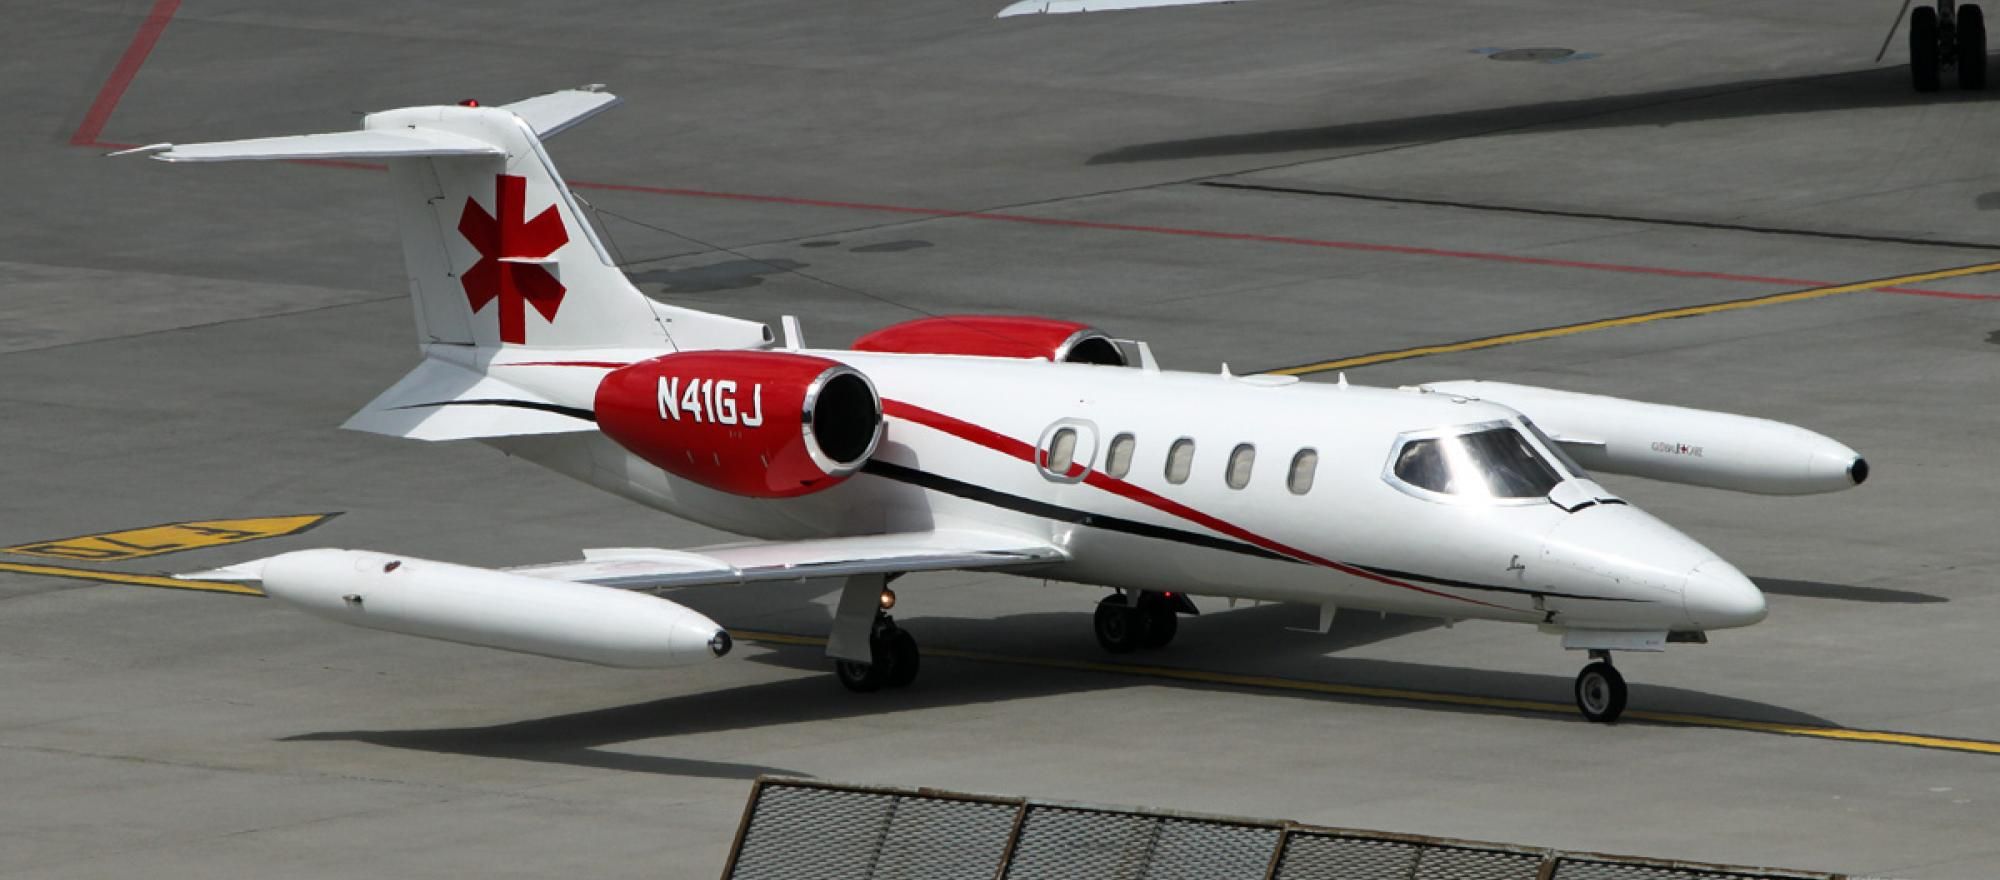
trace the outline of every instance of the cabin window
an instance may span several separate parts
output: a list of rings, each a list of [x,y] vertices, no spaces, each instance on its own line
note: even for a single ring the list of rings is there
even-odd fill
[[[1229,457],[1225,474],[1225,480],[1230,488],[1239,490],[1245,488],[1250,481],[1255,459],[1255,449],[1252,444],[1244,443],[1235,447]]]
[[[1169,483],[1177,485],[1185,483],[1191,472],[1196,443],[1190,438],[1183,437],[1175,441],[1170,448],[1166,461],[1165,476]]]
[[[1298,450],[1292,460],[1287,481],[1288,488],[1294,495],[1305,495],[1311,490],[1315,477],[1318,456],[1316,450],[1309,448]]]
[[[1112,477],[1122,479],[1129,473],[1136,444],[1134,434],[1122,433],[1113,438],[1109,445],[1105,468],[1107,474]]]
[[[1073,465],[1078,436],[1075,429],[1066,427],[1057,430],[1053,435],[1046,456],[1045,469],[1052,474],[1060,476],[1067,475]]]

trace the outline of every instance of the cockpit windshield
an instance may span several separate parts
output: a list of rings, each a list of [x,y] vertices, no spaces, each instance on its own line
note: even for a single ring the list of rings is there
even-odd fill
[[[1545,497],[1564,477],[1515,426],[1507,425],[1452,435],[1408,440],[1398,452],[1392,470],[1396,478],[1412,486],[1434,492],[1470,499],[1519,499]]]

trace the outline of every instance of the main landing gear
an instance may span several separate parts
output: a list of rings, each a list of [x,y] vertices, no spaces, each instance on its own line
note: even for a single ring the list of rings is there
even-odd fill
[[[1920,92],[1934,92],[1940,89],[1942,68],[1955,68],[1959,88],[1970,90],[1985,89],[1987,65],[1986,33],[1981,6],[1974,4],[1955,5],[1954,0],[1939,0],[1935,6],[1919,6],[1911,11],[1909,25],[1910,64],[1914,88]]]
[[[1574,686],[1576,705],[1587,720],[1600,723],[1614,723],[1622,713],[1627,703],[1628,691],[1624,678],[1612,665],[1609,651],[1591,650],[1588,655],[1594,660],[1579,673]]]
[[[866,663],[836,659],[836,675],[843,686],[854,692],[872,692],[885,688],[905,688],[914,681],[920,668],[920,654],[916,640],[909,632],[897,626],[889,613],[878,613],[868,641],[871,662]]]
[[[1189,604],[1185,597],[1170,593],[1145,591],[1138,594],[1136,604],[1125,593],[1116,593],[1101,600],[1095,613],[1094,624],[1096,638],[1104,649],[1112,653],[1129,653],[1136,650],[1161,648],[1170,643],[1177,633],[1179,615]]]

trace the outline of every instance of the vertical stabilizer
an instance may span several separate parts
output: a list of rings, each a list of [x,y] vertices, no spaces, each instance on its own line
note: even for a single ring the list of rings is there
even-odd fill
[[[765,325],[656,303],[638,291],[612,261],[543,148],[541,140],[611,106],[617,99],[593,89],[563,91],[500,107],[430,105],[368,114],[360,131],[146,148],[157,159],[173,162],[278,159],[370,159],[387,161],[420,342],[481,347],[528,346],[542,348],[671,347],[696,349],[757,347],[769,340]]]

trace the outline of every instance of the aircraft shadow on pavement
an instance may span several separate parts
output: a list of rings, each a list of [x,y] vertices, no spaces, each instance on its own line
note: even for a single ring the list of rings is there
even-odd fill
[[[748,661],[821,674],[494,725],[461,728],[335,731],[296,735],[285,741],[351,741],[401,749],[670,775],[738,779],[764,774],[809,775],[788,769],[606,751],[605,746],[675,737],[874,716],[1142,686],[1209,691],[1241,691],[1240,686],[1087,670],[1025,667],[1012,663],[930,657],[918,682],[906,689],[869,694],[850,694],[836,683],[819,646],[778,645]],[[1572,681],[1567,675],[1540,675],[1392,661],[1341,658],[1327,654],[1438,627],[1432,619],[1355,613],[1339,619],[1329,634],[1284,632],[1284,626],[1309,623],[1310,608],[1268,605],[1207,614],[1183,624],[1181,640],[1171,649],[1109,660],[1364,686],[1568,704]],[[1108,662],[1089,635],[1089,611],[1013,615],[991,619],[911,618],[903,622],[921,638],[963,649],[1055,661]],[[1831,722],[1784,708],[1696,691],[1636,683],[1633,702],[1647,709],[1832,727]],[[1285,690],[1269,698],[1380,705],[1385,699]],[[1412,708],[1463,714],[1521,715],[1516,709],[1412,701]],[[1009,634],[1041,634],[1026,646]],[[1548,717],[1560,723],[1586,723],[1566,715]]]
[[[1094,155],[1085,164],[1094,165],[1232,156],[1358,149],[1441,141],[1521,130],[1562,131],[1669,125],[1677,123],[1829,111],[1994,100],[2000,93],[1948,90],[1924,95],[1912,91],[1907,68],[1896,66],[1829,74],[1767,79],[1574,100],[1530,104],[1382,120],[1161,141],[1130,145]]]
[[[1756,585],[1766,594],[1797,597],[1830,599],[1855,602],[1897,604],[1932,604],[1949,602],[1949,598],[1920,592],[1883,588],[1854,586],[1820,582],[1767,578],[1754,578]]]

